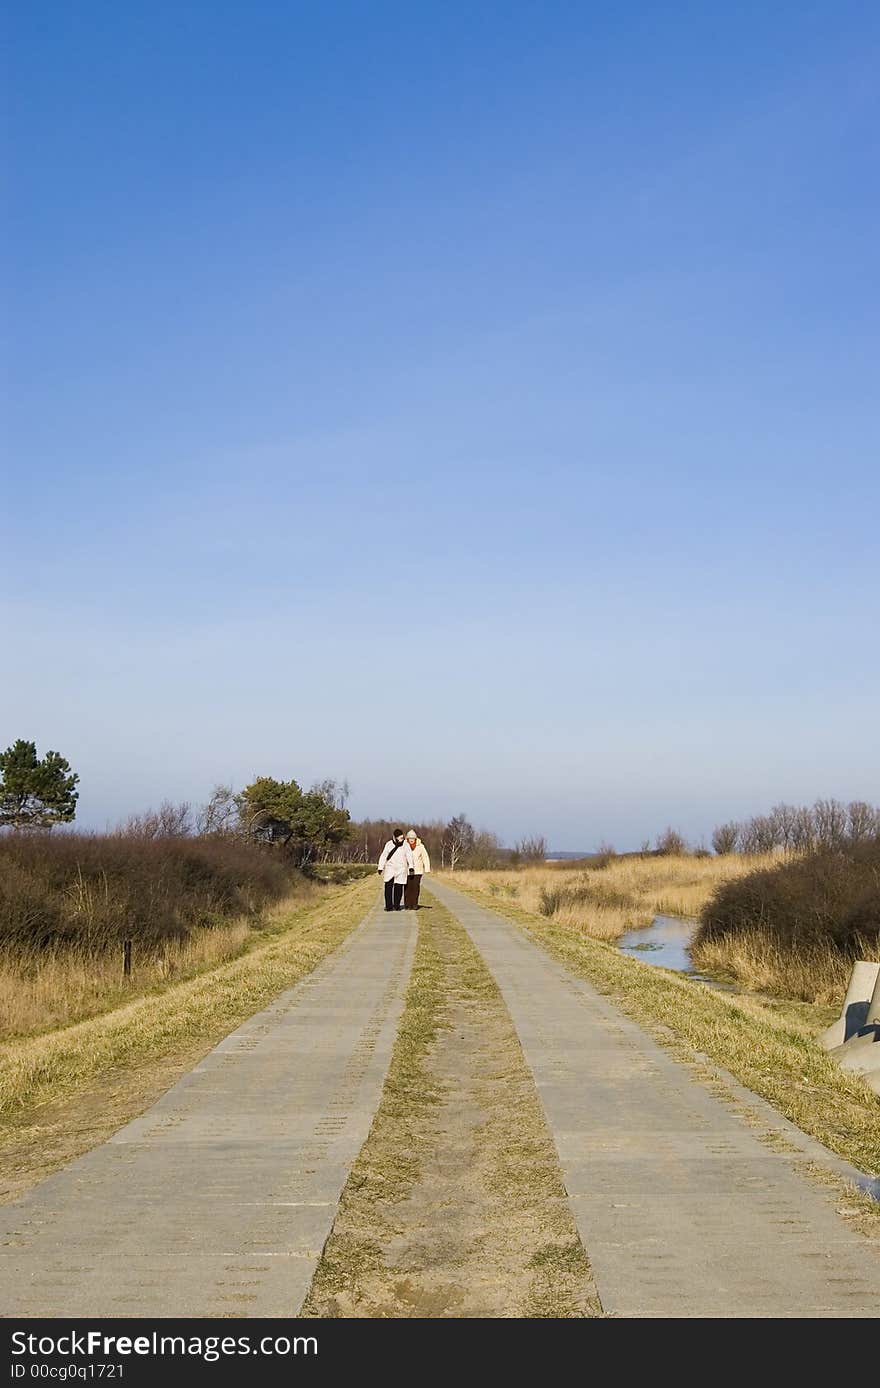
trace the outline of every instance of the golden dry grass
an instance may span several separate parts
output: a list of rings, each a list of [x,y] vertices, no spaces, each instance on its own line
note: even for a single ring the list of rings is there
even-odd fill
[[[780,855],[730,855],[702,858],[679,856],[615,858],[602,867],[590,868],[556,865],[502,870],[460,871],[448,877],[451,884],[490,895],[501,907],[508,902],[598,940],[613,942],[630,929],[647,926],[658,913],[695,920],[718,887],[743,875],[780,864]],[[703,971],[739,984],[752,992],[814,1004],[839,1003],[846,989],[851,963],[832,946],[817,945],[795,950],[781,948],[770,935],[757,931],[732,934],[693,948],[694,963]]]
[[[594,938],[611,941],[633,928],[649,924],[656,913],[695,918],[719,885],[779,861],[775,855],[732,855],[698,858],[690,856],[636,857],[613,858],[604,866],[594,868],[550,866],[478,871],[459,871],[449,876],[450,882],[465,889],[486,892],[502,905],[506,901],[514,902],[524,910],[549,917],[560,924],[578,928]]]
[[[846,990],[853,962],[830,944],[808,944],[797,950],[782,948],[773,937],[757,930],[731,933],[718,939],[692,945],[691,955],[698,968],[708,973],[732,978],[754,992],[775,995],[817,1004],[841,1004]],[[870,946],[865,946],[864,955],[870,957]]]
[[[135,948],[132,976],[123,978],[121,951],[90,956],[78,950],[48,950],[26,956],[10,951],[0,956],[0,1040],[56,1029],[97,1015],[134,998],[170,980],[181,981],[236,957],[262,938],[253,920],[243,919],[196,932],[188,941],[169,941],[162,951],[140,956]],[[303,898],[303,906],[315,897]]]

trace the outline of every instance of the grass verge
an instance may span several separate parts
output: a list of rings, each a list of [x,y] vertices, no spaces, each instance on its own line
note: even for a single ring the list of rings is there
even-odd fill
[[[389,1222],[382,1217],[382,1206],[407,1199],[419,1178],[430,1129],[429,1111],[439,1101],[439,1090],[427,1067],[427,1056],[445,1017],[444,964],[427,930],[421,922],[406,999],[380,1103],[366,1142],[352,1169],[340,1200],[340,1208],[301,1314],[305,1316],[334,1316],[338,1298],[345,1295],[361,1305],[365,1300],[364,1282],[384,1269],[383,1242],[391,1232]]]
[[[509,900],[500,907],[496,898],[469,885],[464,888],[479,904],[522,926],[535,941],[594,986],[665,1045],[681,1048],[682,1058],[707,1057],[836,1154],[868,1174],[880,1175],[880,1101],[859,1077],[842,1072],[815,1042],[813,1025],[752,998],[717,992],[676,974],[621,955],[613,946],[591,938],[581,930],[526,910]],[[459,873],[448,885],[462,889]]]
[[[0,1154],[3,1194],[8,1198],[81,1152],[87,1150],[145,1107],[235,1027],[305,976],[352,931],[376,897],[373,880],[330,890],[320,904],[304,910],[276,908],[268,927],[270,940],[226,964],[181,983],[171,984],[103,1015],[48,1034],[8,1042],[0,1047]]]

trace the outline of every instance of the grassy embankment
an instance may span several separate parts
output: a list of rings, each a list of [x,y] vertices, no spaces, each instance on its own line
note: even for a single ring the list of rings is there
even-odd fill
[[[685,1060],[705,1058],[731,1072],[744,1086],[761,1096],[804,1131],[865,1172],[880,1175],[880,1102],[859,1077],[843,1073],[815,1043],[815,1034],[839,1008],[824,1008],[709,989],[671,972],[622,955],[611,943],[590,933],[586,903],[581,917],[540,914],[540,888],[547,883],[529,870],[521,892],[509,890],[517,885],[515,873],[457,873],[444,877],[449,884],[466,891],[487,908],[496,910],[523,927],[534,940],[603,993]],[[675,897],[668,882],[669,897],[658,896],[667,910]],[[668,873],[676,866],[669,860],[654,860]],[[523,896],[538,907],[521,904]]]
[[[308,973],[352,931],[376,898],[375,882],[371,878],[352,885],[325,886],[319,899],[296,897],[268,909],[260,931],[253,931],[238,957],[183,980],[159,980],[135,998],[117,1006],[109,993],[107,1011],[48,1033],[13,1038],[0,1045],[0,1157],[3,1173],[0,1195],[7,1198],[101,1140],[147,1106],[230,1031]]]
[[[319,902],[322,888],[278,856],[229,838],[170,838],[147,840],[122,835],[44,834],[0,836],[0,1040],[52,1030],[105,1012],[171,981],[186,980],[243,954],[263,938],[267,910],[283,899],[288,910]],[[131,975],[123,977],[123,943],[131,941]]]
[[[304,1311],[305,1315],[356,1317],[579,1317],[599,1314],[591,1273],[566,1197],[553,1141],[507,1010],[492,978],[461,925],[430,895],[419,915],[418,943],[404,1010],[380,1105],[366,1142],[351,1173]]]

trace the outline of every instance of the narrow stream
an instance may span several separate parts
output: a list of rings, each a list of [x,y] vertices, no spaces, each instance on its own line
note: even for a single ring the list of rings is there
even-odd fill
[[[651,925],[630,930],[619,939],[618,946],[620,950],[649,964],[657,965],[686,974],[690,977],[709,986],[726,991],[735,991],[735,985],[724,983],[702,973],[695,967],[690,954],[689,946],[698,925],[696,921],[658,914]]]

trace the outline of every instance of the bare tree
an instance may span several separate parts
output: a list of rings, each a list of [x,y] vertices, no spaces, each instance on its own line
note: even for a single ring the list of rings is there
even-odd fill
[[[811,851],[816,845],[816,829],[813,812],[808,807],[798,807],[795,813],[791,830],[791,845],[794,850],[801,852]]]
[[[165,799],[158,809],[130,816],[116,831],[123,836],[150,839],[174,837],[189,837],[193,831],[192,811],[189,802],[181,802],[176,805]]]
[[[312,785],[310,793],[319,795],[330,807],[341,810],[345,808],[350,794],[350,786],[347,780],[338,781],[328,778]]]
[[[854,801],[847,805],[833,798],[818,799],[811,808],[779,802],[767,816],[755,816],[738,826],[732,823],[718,826],[711,837],[717,853],[730,852],[737,846],[745,853],[765,853],[780,848],[787,852],[808,853],[818,848],[836,848],[880,836],[880,809],[864,801]]]
[[[446,827],[443,839],[443,863],[448,864],[450,871],[455,871],[456,867],[460,865],[462,859],[473,847],[475,839],[475,831],[463,813],[451,819]]]
[[[738,844],[740,833],[740,825],[736,822],[728,822],[716,827],[712,834],[712,845],[717,855],[726,855],[735,852]]]
[[[847,808],[847,835],[851,842],[858,842],[880,835],[880,811],[875,807],[865,802],[859,801],[852,801]]]
[[[202,836],[231,834],[236,827],[238,820],[238,809],[235,793],[230,785],[216,784],[208,800],[199,810],[196,821],[197,833]]]
[[[772,852],[777,845],[777,838],[778,828],[771,816],[754,816],[744,824],[742,834],[742,851],[748,854],[759,854]]]
[[[516,842],[513,852],[517,856],[518,860],[526,863],[545,862],[547,855],[547,846],[545,837],[535,835],[528,837],[524,837]]]
[[[816,801],[813,810],[813,818],[817,843],[825,847],[839,847],[846,837],[848,822],[847,808],[837,799],[821,799]]]
[[[789,850],[792,846],[792,836],[797,812],[796,807],[781,802],[772,808],[768,817],[773,833],[774,847]]]

